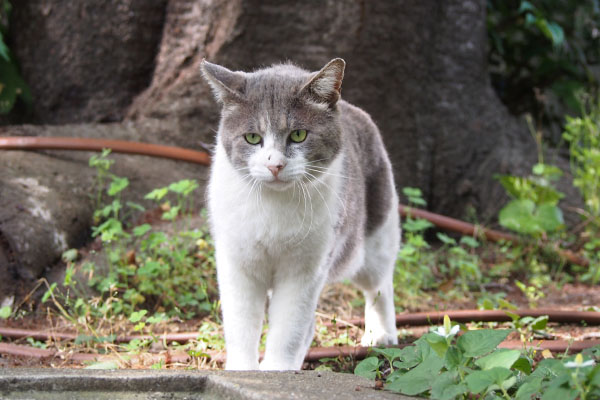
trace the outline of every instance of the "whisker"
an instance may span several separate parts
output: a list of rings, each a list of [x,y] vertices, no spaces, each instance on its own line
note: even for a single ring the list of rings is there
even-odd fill
[[[337,174],[332,173],[327,170],[320,170],[316,169],[313,167],[306,167],[305,169],[313,172],[317,172],[326,175],[331,175],[329,176],[339,177],[352,180],[354,179],[356,179],[345,175]]]
[[[301,238],[300,243],[302,243],[310,233],[312,227],[314,215],[314,212],[312,204],[312,199],[310,195],[310,190],[309,192],[308,187],[306,187],[306,192],[309,200],[310,208],[310,222],[309,227],[306,233],[302,239]],[[305,184],[300,181],[302,185],[306,186]]]
[[[319,189],[318,186],[319,181],[318,180],[315,176],[309,173],[306,174],[314,178],[315,179],[311,181],[309,177],[309,181],[315,189],[322,199],[324,204],[327,209],[329,217],[331,224],[334,224],[333,216],[329,207],[327,201]]]
[[[342,207],[344,211],[344,216],[348,216],[347,211],[345,204],[338,194],[336,190],[323,180],[318,180],[318,182],[327,187],[336,197]],[[316,179],[318,179],[318,178],[311,174],[307,172],[306,174],[310,175],[311,176]]]
[[[311,161],[306,161],[305,164],[308,165],[313,164],[318,162],[323,161],[329,160],[329,158],[322,158],[324,159],[320,159]]]

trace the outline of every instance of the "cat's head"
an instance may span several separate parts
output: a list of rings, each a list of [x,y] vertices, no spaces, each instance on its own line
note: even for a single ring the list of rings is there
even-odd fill
[[[232,165],[244,176],[248,176],[274,190],[285,190],[291,188],[298,181],[311,181],[322,175],[340,151],[342,138],[338,118],[337,102],[340,98],[345,62],[339,58],[331,61],[318,72],[311,73],[289,64],[278,65],[250,73],[231,71],[218,65],[203,61],[201,65],[204,76],[212,88],[216,98],[223,105],[218,136]]]

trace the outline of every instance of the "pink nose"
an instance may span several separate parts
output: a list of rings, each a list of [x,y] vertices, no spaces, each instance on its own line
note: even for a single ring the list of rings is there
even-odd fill
[[[279,173],[285,166],[285,164],[280,164],[282,163],[275,165],[267,165],[267,167],[271,172],[273,175],[273,176],[277,178]]]

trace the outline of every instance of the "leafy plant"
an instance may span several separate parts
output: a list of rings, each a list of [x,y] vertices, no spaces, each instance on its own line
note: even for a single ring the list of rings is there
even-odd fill
[[[19,73],[17,65],[14,56],[6,44],[6,38],[8,34],[9,22],[12,6],[8,0],[0,0],[0,114],[6,114],[11,111],[17,99],[20,98],[26,105],[30,105],[32,101],[30,90]]]
[[[394,279],[394,286],[402,289],[408,292],[402,293],[411,297],[419,295],[423,295],[422,290],[425,289],[435,287],[435,282],[432,265],[435,261],[434,255],[430,250],[430,246],[426,241],[424,237],[424,232],[434,225],[423,219],[413,218],[409,215],[402,224],[404,242],[398,254]],[[407,198],[410,205],[425,206],[426,202],[422,197],[422,192],[417,188],[407,188],[403,188],[403,193]]]
[[[590,101],[582,116],[576,118],[567,116],[563,137],[570,145],[571,169],[574,176],[573,184],[579,189],[584,199],[587,213],[585,217],[593,226],[595,230],[600,231],[600,95],[596,99]]]
[[[535,365],[531,358],[522,354],[520,350],[499,349],[498,346],[512,330],[500,330],[484,329],[467,331],[457,338],[458,325],[454,325],[446,315],[444,325],[418,339],[414,345],[400,349],[372,349],[375,355],[367,358],[356,366],[354,373],[367,378],[385,380],[386,389],[408,395],[419,395],[435,399],[468,399],[476,395],[480,398],[528,399],[580,398],[596,398],[600,393],[600,366],[595,366],[598,358],[599,347],[562,360],[546,359]]]
[[[490,46],[488,56],[493,85],[502,100],[514,114],[533,114],[537,124],[549,127],[548,132],[553,133],[550,142],[556,145],[560,140],[560,133],[565,113],[579,114],[583,109],[578,94],[583,88],[594,92],[599,88],[600,76],[597,66],[600,62],[600,6],[597,0],[586,1],[570,0],[561,1],[547,0],[487,0],[487,29]]]
[[[427,295],[422,291],[436,288],[443,282],[458,281],[464,294],[469,293],[469,285],[481,283],[482,275],[480,268],[481,261],[475,250],[481,245],[474,237],[464,236],[458,240],[438,231],[436,235],[442,246],[434,250],[425,238],[426,231],[434,225],[424,219],[411,217],[409,208],[408,215],[402,224],[404,241],[397,258],[395,278],[395,286],[402,290],[403,298],[408,298]],[[410,206],[426,206],[420,190],[416,188],[404,188],[403,193],[408,200]]]
[[[94,215],[98,225],[92,227],[92,236],[99,238],[106,255],[104,260],[96,258],[92,261],[78,262],[78,252],[73,249],[63,253],[63,259],[67,265],[64,280],[60,288],[56,283],[51,285],[42,300],[46,301],[51,298],[62,308],[62,313],[72,321],[86,321],[85,328],[90,329],[89,322],[96,319],[109,320],[124,315],[134,327],[134,331],[143,331],[149,326],[174,316],[187,318],[215,312],[217,307],[215,287],[214,249],[206,226],[185,227],[194,210],[191,198],[199,186],[194,180],[183,180],[152,191],[145,198],[156,201],[162,212],[162,219],[171,221],[170,227],[160,226],[154,227],[146,223],[135,226],[130,226],[131,216],[137,212],[144,211],[144,207],[136,203],[122,201],[122,195],[129,187],[129,179],[112,174],[110,169],[114,162],[109,158],[111,150],[105,150],[100,154],[92,156],[89,163],[97,172],[95,197],[98,207]],[[90,299],[81,286],[85,285],[94,289],[99,296]],[[170,206],[172,200],[176,206]],[[136,343],[141,346],[146,343]]]
[[[458,242],[454,239],[445,234],[438,232],[436,237],[444,244],[441,250],[445,255],[442,259],[438,259],[438,265],[445,267],[443,270],[448,276],[457,276],[464,293],[469,291],[469,284],[474,284],[482,282],[482,274],[479,267],[480,261],[478,255],[473,251],[480,245],[478,241],[472,237],[467,236],[463,236]]]
[[[597,235],[600,231],[600,94],[594,98],[588,98],[582,117],[573,118],[568,117],[563,136],[569,145],[571,164],[571,170],[574,176],[573,184],[578,188],[582,195],[585,203],[585,210],[580,210],[585,228],[580,236],[585,242],[583,246],[584,254],[590,262],[589,268],[581,274],[580,279],[595,284],[600,282],[600,240]]]
[[[557,203],[564,195],[554,188],[553,183],[561,177],[562,171],[556,167],[541,163],[533,166],[531,175],[524,177],[509,175],[504,175],[497,177],[507,192],[513,199],[499,211],[499,222],[502,226],[519,233],[539,237],[556,232],[565,225],[562,213]]]
[[[9,306],[4,306],[0,307],[0,319],[5,319],[9,318],[12,312],[11,307]]]

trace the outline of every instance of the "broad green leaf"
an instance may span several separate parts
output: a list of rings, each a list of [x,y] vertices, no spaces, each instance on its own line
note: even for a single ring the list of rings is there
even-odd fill
[[[408,369],[413,367],[419,364],[423,360],[421,350],[417,344],[413,346],[408,346],[402,349],[402,351],[399,357],[401,361],[395,361],[393,364],[394,367],[398,369]]]
[[[429,333],[423,336],[427,342],[440,358],[444,358],[449,346],[447,342],[445,337],[434,333]]]
[[[458,398],[462,394],[466,393],[468,390],[467,386],[463,383],[458,382],[458,371],[449,371],[441,374],[439,376],[434,382],[431,391],[431,398],[441,400],[452,400]]]
[[[470,391],[476,394],[481,393],[493,385],[497,385],[499,386],[513,374],[508,368],[496,367],[491,369],[482,371],[475,371],[468,375],[465,380]]]
[[[520,357],[512,366],[512,368],[520,371],[527,375],[531,374],[532,370],[532,365],[530,360],[524,357]]]
[[[124,232],[121,221],[114,218],[110,218],[98,227],[92,227],[92,236],[95,237],[100,234],[102,242],[108,242],[112,241],[121,237],[126,237],[129,235]]]
[[[75,261],[78,257],[79,253],[78,254],[78,250],[73,248],[74,249],[70,249],[62,253],[62,260],[65,262],[71,262]]]
[[[549,34],[549,38],[550,38],[554,46],[559,46],[564,43],[564,32],[561,26],[555,22],[551,21],[546,21],[546,29]]]
[[[537,233],[540,229],[533,218],[533,214],[535,209],[535,204],[532,200],[526,199],[517,199],[511,201],[499,211],[499,223],[503,226],[509,229],[520,233],[529,234]]]
[[[600,365],[597,365],[592,371],[589,376],[589,381],[591,385],[600,388]]]
[[[413,203],[412,204],[424,207],[427,205],[426,201],[420,197],[409,197],[409,203]]]
[[[146,211],[145,210],[145,207],[137,203],[129,201],[127,201],[126,204],[129,208],[142,212]]]
[[[404,187],[402,190],[403,194],[408,197],[422,197],[422,191],[418,188],[408,187]]]
[[[497,300],[500,307],[509,310],[517,310],[518,308],[517,306],[501,298]],[[507,315],[511,316],[511,318],[513,317],[509,314],[516,315],[507,311],[506,310]],[[517,320],[519,318],[518,314],[517,316]]]
[[[164,220],[174,220],[178,215],[180,210],[180,206],[173,206],[167,211],[163,213],[162,218]]]
[[[124,177],[115,177],[117,176],[113,177],[110,185],[107,192],[109,196],[114,196],[119,193],[123,190],[129,185],[129,182],[128,178]]]
[[[468,331],[458,338],[457,345],[462,351],[465,357],[478,357],[491,352],[507,337],[511,330],[503,330],[484,329],[480,330]]]
[[[137,237],[142,236],[146,233],[151,230],[151,225],[150,225],[146,223],[146,224],[141,225],[134,228],[133,230],[133,234]]]
[[[480,246],[480,243],[474,238],[470,236],[464,236],[460,239],[460,243],[466,244],[468,246],[472,248],[476,248]]]
[[[5,319],[9,318],[12,312],[11,307],[7,305],[8,306],[2,306],[0,309],[0,319]]]
[[[430,389],[432,384],[437,378],[439,372],[443,366],[443,360],[434,352],[429,352],[428,356],[423,362],[394,381],[386,385],[387,389],[409,395],[414,395],[422,393]]]
[[[563,174],[562,170],[555,166],[546,164],[538,163],[532,168],[532,172],[537,175],[546,177],[551,180],[556,180],[560,178]]]
[[[378,357],[373,356],[366,358],[357,365],[354,371],[354,374],[360,376],[367,378],[367,379],[372,380],[376,378],[378,369],[380,364]]]
[[[146,322],[149,324],[154,324],[166,321],[169,319],[167,315],[163,312],[164,313],[156,313],[152,316],[147,318]]]
[[[559,387],[553,387],[546,390],[542,395],[541,400],[575,400],[578,396],[578,392],[574,389]]]
[[[177,182],[173,183],[168,186],[168,189],[173,192],[179,194],[186,196],[192,192],[199,187],[198,183],[193,180],[185,179]]]
[[[436,235],[439,240],[445,244],[452,245],[452,246],[456,245],[456,240],[445,234],[440,232],[437,232]]]
[[[484,370],[491,369],[495,367],[511,368],[512,365],[519,359],[520,355],[520,350],[498,349],[494,351],[494,352],[475,361],[475,364]]]
[[[485,310],[493,310],[495,307],[494,303],[489,299],[487,297],[485,300],[484,298],[480,306],[482,308]]]
[[[536,8],[528,1],[522,1],[518,10],[518,13],[522,13],[527,11],[534,12],[536,11]]]
[[[532,400],[533,396],[540,393],[543,379],[543,377],[539,376],[527,380],[520,386],[515,395],[515,400]]]
[[[404,349],[396,348],[391,347],[393,348],[372,348],[373,353],[382,355],[386,358],[393,361],[394,360],[398,359],[402,356],[403,352]]]
[[[6,62],[10,62],[12,60],[11,59],[8,47],[6,46],[2,32],[0,32],[0,55]]]
[[[434,225],[430,222],[426,220],[422,219],[414,219],[408,218],[402,225],[405,231],[410,232],[420,232],[425,230],[433,226]]]
[[[537,330],[543,330],[546,328],[549,317],[546,315],[538,317],[532,321],[530,325],[532,329]]]
[[[453,346],[448,348],[445,355],[445,367],[449,370],[453,370],[457,368],[461,363],[463,359],[462,355],[460,352],[456,347]]]
[[[159,201],[165,196],[168,194],[169,189],[165,187],[161,188],[155,189],[149,193],[144,196],[145,199]]]
[[[537,207],[536,217],[536,221],[544,232],[553,232],[557,230],[564,224],[563,214],[559,207],[553,204],[549,203],[544,203]]]
[[[129,321],[133,323],[136,323],[140,321],[148,312],[148,311],[143,309],[141,310],[132,312],[129,318]]]

